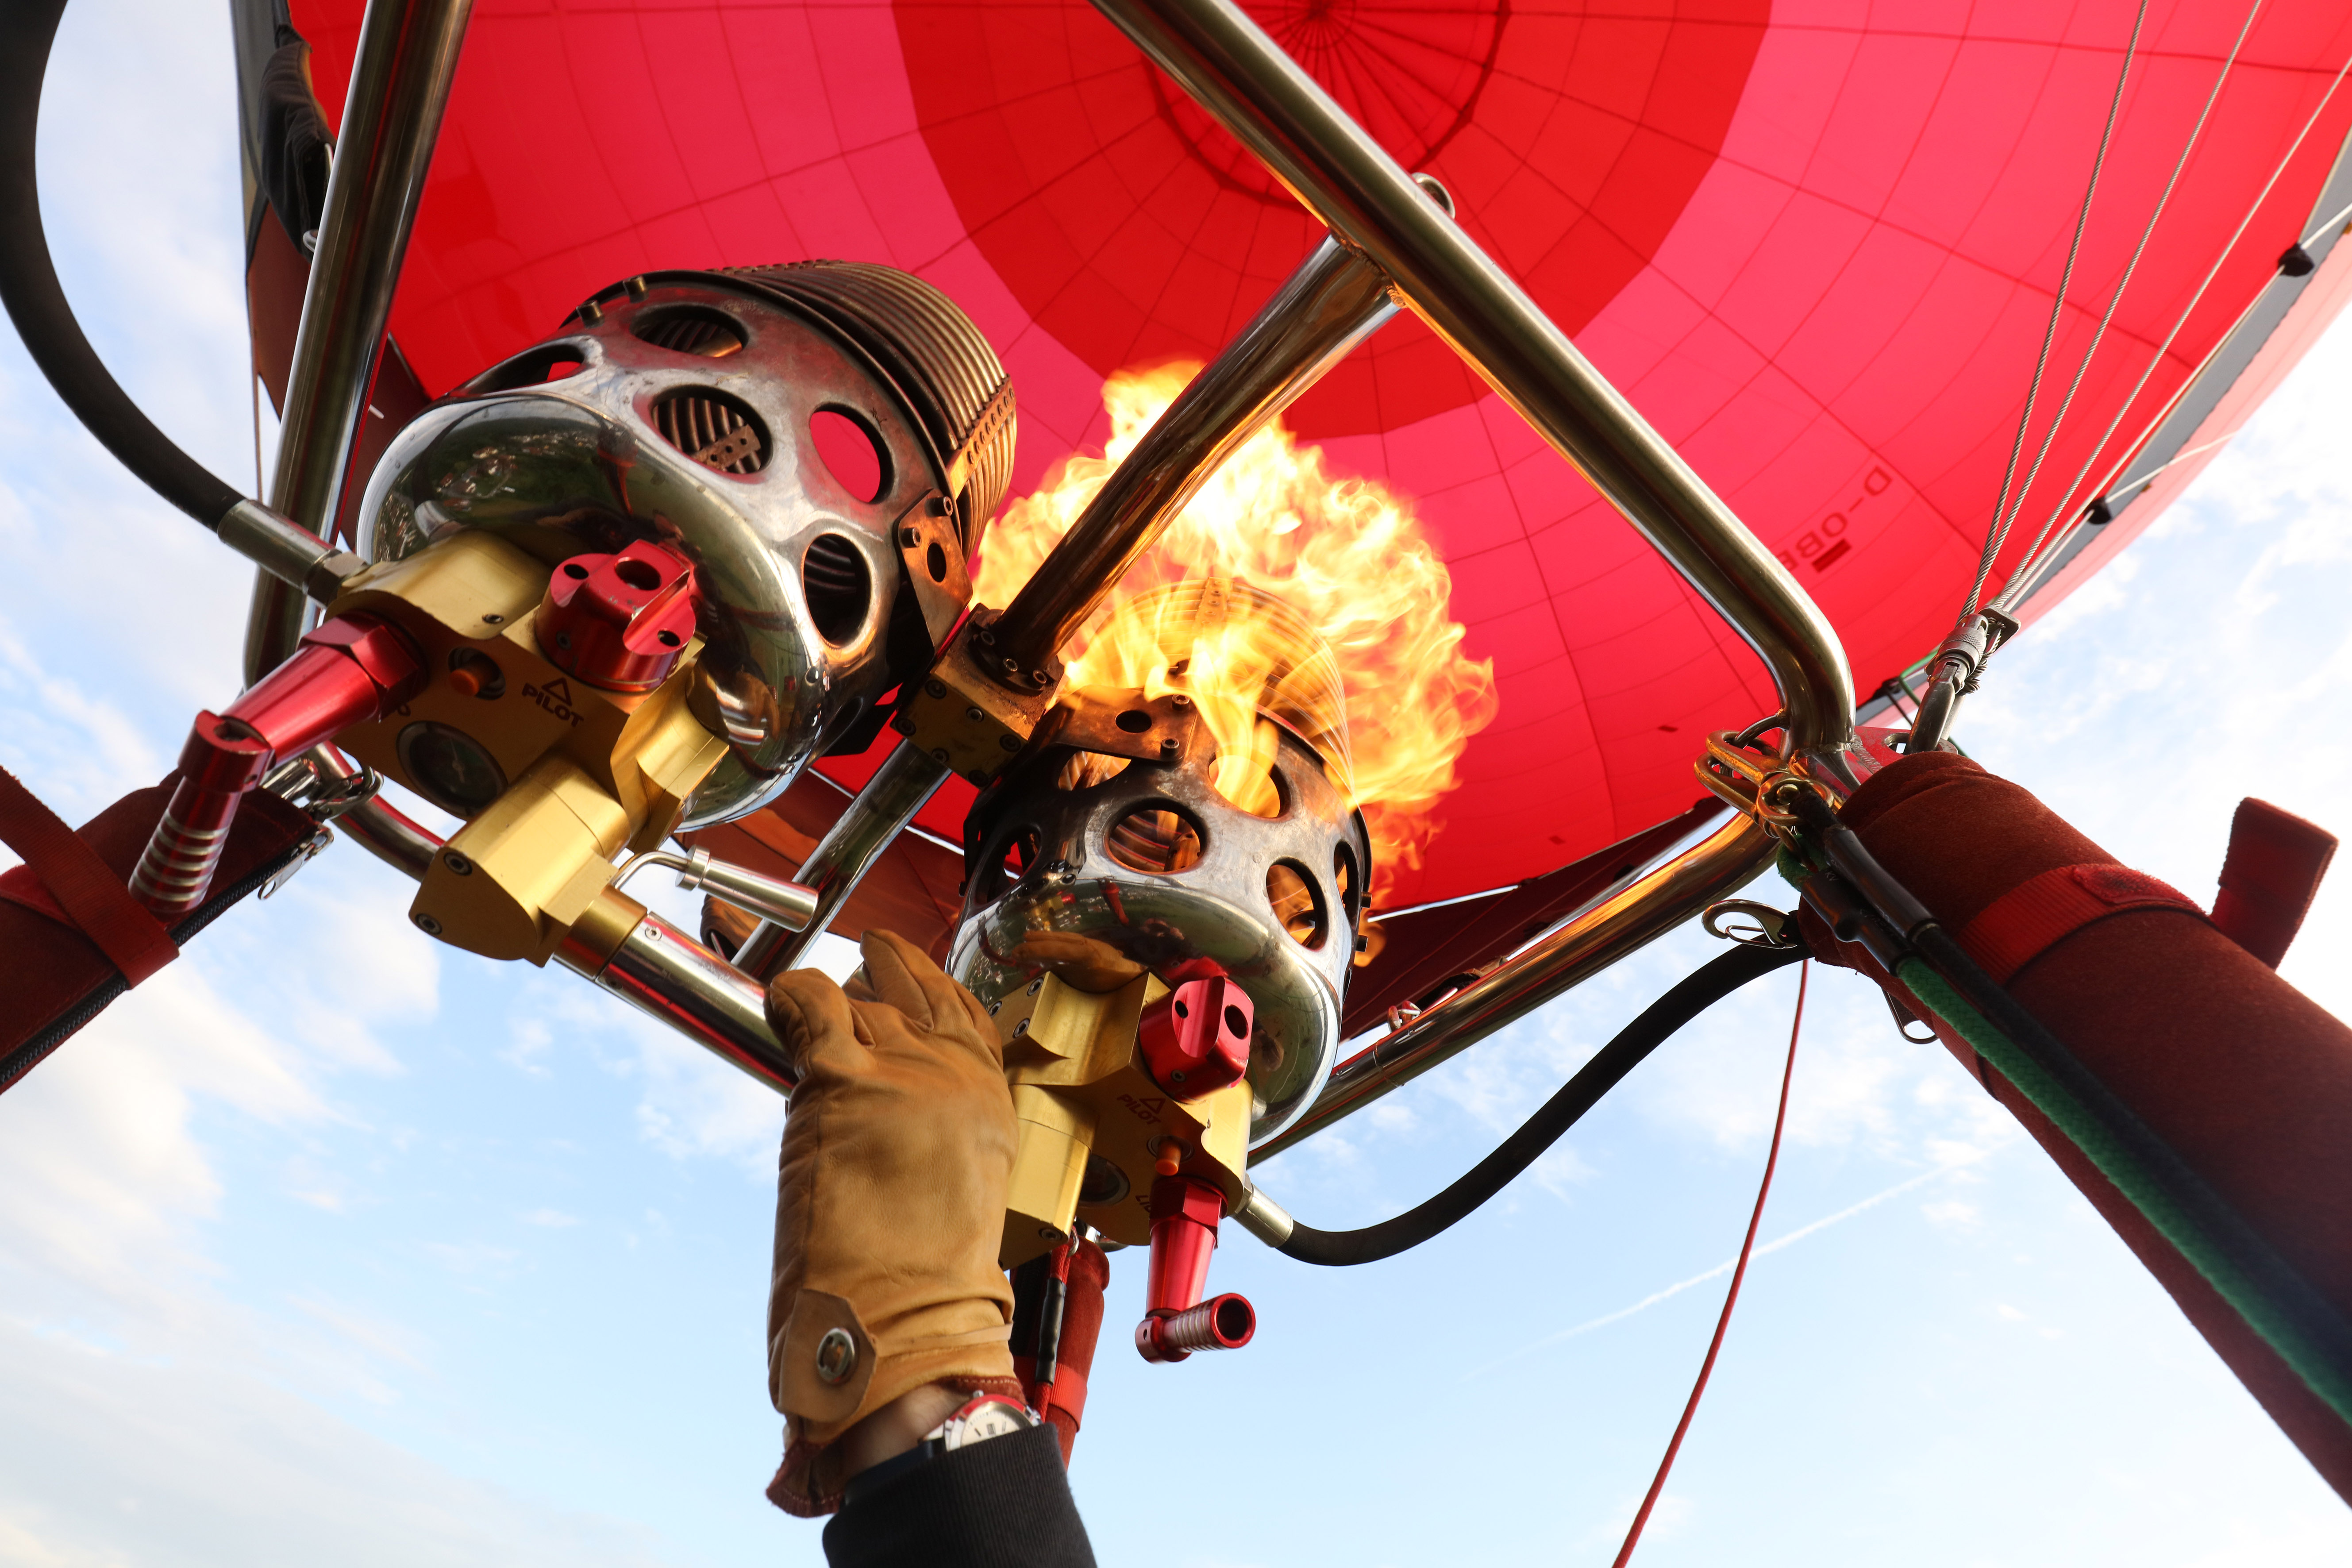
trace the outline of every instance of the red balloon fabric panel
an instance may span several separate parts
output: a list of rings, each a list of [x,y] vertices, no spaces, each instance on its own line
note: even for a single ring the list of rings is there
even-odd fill
[[[1403,161],[1446,182],[1465,222],[1776,552],[1837,623],[1864,692],[1931,649],[1959,609],[1996,504],[2138,9],[2136,0],[2010,5],[1733,1],[1677,6],[1283,1],[1248,8]],[[886,261],[920,272],[962,303],[999,347],[1021,399],[1017,494],[1106,432],[1100,386],[1112,370],[1213,353],[1319,237],[1319,227],[1086,4],[572,5],[479,0],[393,323],[403,351],[435,392],[547,332],[592,289],[649,268],[752,264],[821,256]],[[1339,469],[1379,478],[1412,501],[1447,558],[1470,654],[1496,661],[1500,716],[1469,744],[1429,858],[1391,900],[1441,899],[1527,879],[1675,814],[1698,793],[1690,768],[1706,729],[1747,725],[1774,703],[1759,663],[1605,505],[1414,320],[1403,319],[1299,404],[1292,418]],[[2323,0],[2149,0],[2023,447],[2020,539],[2089,501],[2259,293],[2307,218],[2352,126],[2352,14]],[[296,0],[321,100],[339,116],[361,7],[352,0]],[[953,835],[961,808],[944,795],[925,820]]]

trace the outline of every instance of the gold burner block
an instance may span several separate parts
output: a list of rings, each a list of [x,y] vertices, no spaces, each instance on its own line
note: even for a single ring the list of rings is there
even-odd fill
[[[1175,1100],[1151,1079],[1140,1060],[1137,1029],[1144,1008],[1168,994],[1170,987],[1148,973],[1108,994],[1087,993],[1049,974],[1004,1001],[996,1017],[1019,1126],[1019,1145],[1011,1183],[1000,1264],[1008,1268],[1048,1252],[1082,1220],[1111,1241],[1140,1246],[1150,1243],[1151,1186],[1171,1139],[1181,1145],[1179,1173],[1213,1183],[1224,1191],[1229,1212],[1247,1197],[1245,1164],[1253,1092],[1246,1079],[1188,1102]],[[1098,1177],[1117,1173],[1097,1202],[1083,1202],[1090,1156]]]
[[[356,575],[327,613],[364,612],[395,624],[415,642],[433,677],[424,691],[391,716],[345,731],[336,743],[387,777],[433,799],[437,792],[414,776],[401,738],[426,734],[471,744],[494,768],[498,787],[435,858],[412,907],[411,920],[431,934],[485,957],[545,963],[612,881],[615,854],[656,848],[677,826],[687,798],[724,755],[726,744],[690,711],[700,641],[691,641],[671,674],[650,692],[604,691],[544,658],[531,628],[551,567],[493,535],[467,531]]]

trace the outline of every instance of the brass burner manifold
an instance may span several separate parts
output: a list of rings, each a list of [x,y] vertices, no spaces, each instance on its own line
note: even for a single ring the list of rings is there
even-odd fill
[[[1146,1007],[1169,994],[1170,986],[1146,973],[1108,993],[1089,993],[1048,973],[1003,1001],[996,1016],[1019,1126],[1019,1143],[1008,1196],[1000,1264],[1007,1269],[1051,1251],[1083,1220],[1110,1241],[1143,1246],[1151,1240],[1151,1185],[1171,1160],[1176,1173],[1217,1185],[1230,1213],[1247,1200],[1245,1162],[1253,1100],[1246,1079],[1189,1100],[1176,1099],[1152,1079],[1142,1061],[1138,1032]]]
[[[544,963],[613,880],[615,854],[656,848],[677,825],[688,797],[725,755],[726,743],[690,710],[700,639],[688,639],[673,669],[646,692],[606,690],[557,667],[543,654],[532,624],[551,581],[551,565],[488,533],[467,531],[352,577],[328,614],[364,611],[395,625],[415,643],[432,676],[421,694],[385,718],[344,731],[336,742],[381,773],[470,818],[435,857],[411,908],[411,920],[426,933],[487,957]],[[479,802],[454,802],[414,768],[426,745],[476,748],[478,776],[499,786]]]

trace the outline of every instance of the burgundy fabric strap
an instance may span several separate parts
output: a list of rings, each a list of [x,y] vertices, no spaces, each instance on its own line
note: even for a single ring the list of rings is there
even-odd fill
[[[45,914],[61,913],[95,943],[133,987],[177,957],[180,951],[152,914],[133,900],[124,883],[88,844],[5,769],[0,769],[0,840],[24,858],[25,867],[54,900],[55,909],[10,889],[14,900]]]
[[[2204,911],[2192,900],[2155,878],[2115,864],[2092,863],[2053,868],[2010,889],[1984,910],[1959,932],[1957,940],[1997,984],[2005,984],[2023,967],[2063,939],[2097,921],[2129,910],[2173,908],[2203,917]]]
[[[2336,847],[2337,839],[2321,827],[2251,796],[2242,802],[2235,815],[2212,915],[2215,926],[2270,968],[2276,968],[2300,928]]]

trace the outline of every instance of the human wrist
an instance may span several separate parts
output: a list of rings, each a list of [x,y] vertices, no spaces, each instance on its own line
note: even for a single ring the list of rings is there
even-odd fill
[[[930,1383],[912,1389],[869,1414],[843,1434],[840,1442],[844,1479],[912,1449],[969,1399],[970,1395],[943,1383]]]

